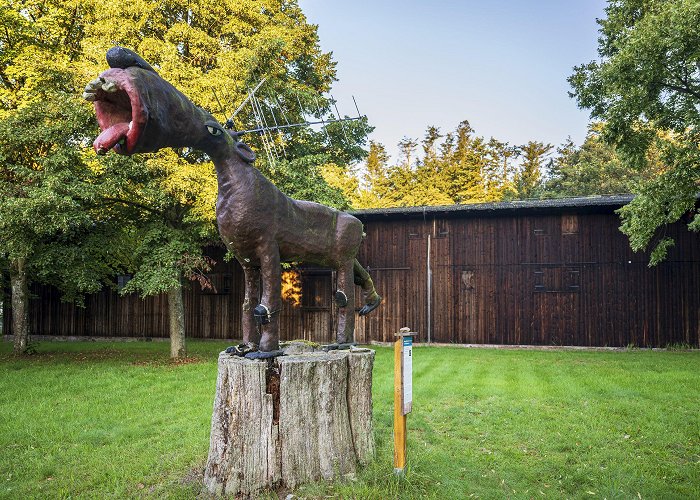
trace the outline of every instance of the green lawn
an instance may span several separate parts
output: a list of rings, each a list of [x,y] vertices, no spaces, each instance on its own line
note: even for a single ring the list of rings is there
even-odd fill
[[[348,484],[312,484],[294,492],[303,497],[405,498],[422,497],[449,498],[700,498],[700,352],[617,352],[495,350],[487,349],[419,348],[414,349],[414,410],[408,419],[409,470],[404,481],[398,482],[392,474],[392,352],[378,347],[374,381],[375,431],[378,448],[377,460]],[[216,373],[216,356],[225,343],[189,342],[190,362],[175,365],[168,362],[168,343],[40,343],[36,354],[20,361],[10,355],[11,345],[0,343],[0,498],[161,496],[192,498],[200,493],[201,472],[206,456]]]

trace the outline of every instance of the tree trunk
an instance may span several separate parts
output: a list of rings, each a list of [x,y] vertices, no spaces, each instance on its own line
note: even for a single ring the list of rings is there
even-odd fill
[[[315,353],[278,357],[271,361],[253,361],[222,353],[219,358],[216,392],[212,421],[209,456],[205,471],[204,484],[211,494],[253,496],[262,490],[281,487],[292,488],[306,482],[347,477],[355,473],[358,464],[367,464],[374,456],[371,388],[374,351],[361,352],[334,351],[327,353]]]
[[[186,356],[185,334],[184,313],[184,308],[182,284],[178,283],[179,284],[172,288],[168,292],[168,300],[169,320],[171,351],[171,359],[179,359]]]
[[[29,335],[29,320],[28,315],[29,299],[28,280],[25,259],[16,259],[11,262],[10,268],[11,290],[12,322],[12,331],[14,338],[14,354],[26,354]]]

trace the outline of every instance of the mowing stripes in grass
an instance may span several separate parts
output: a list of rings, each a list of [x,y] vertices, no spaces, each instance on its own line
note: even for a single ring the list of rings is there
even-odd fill
[[[409,464],[404,482],[392,476],[393,355],[390,348],[377,349],[373,389],[377,460],[348,483],[307,485],[295,492],[301,496],[334,496],[361,498],[462,498],[466,497],[561,498],[700,498],[700,352],[610,352],[467,349],[418,347],[414,351],[414,409],[408,419]],[[168,343],[41,343],[37,355],[22,359],[12,358],[8,343],[0,343],[0,498],[62,497],[133,497],[145,494],[192,499],[201,492],[199,473],[206,458],[218,353],[226,344],[190,341],[188,348],[193,362],[174,365],[168,361]]]

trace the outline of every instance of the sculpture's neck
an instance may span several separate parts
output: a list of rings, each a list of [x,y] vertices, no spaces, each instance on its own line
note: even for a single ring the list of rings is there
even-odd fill
[[[249,184],[251,176],[254,175],[255,168],[251,165],[243,161],[235,152],[231,151],[230,154],[220,155],[212,157],[215,166],[219,193],[219,197],[226,196],[224,197],[232,196],[237,191],[244,189]]]

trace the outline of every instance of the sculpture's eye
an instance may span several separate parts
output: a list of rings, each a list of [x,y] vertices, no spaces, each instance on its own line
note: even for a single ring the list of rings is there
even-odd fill
[[[219,136],[223,133],[222,132],[219,128],[208,125],[206,127],[209,133],[214,136]]]

